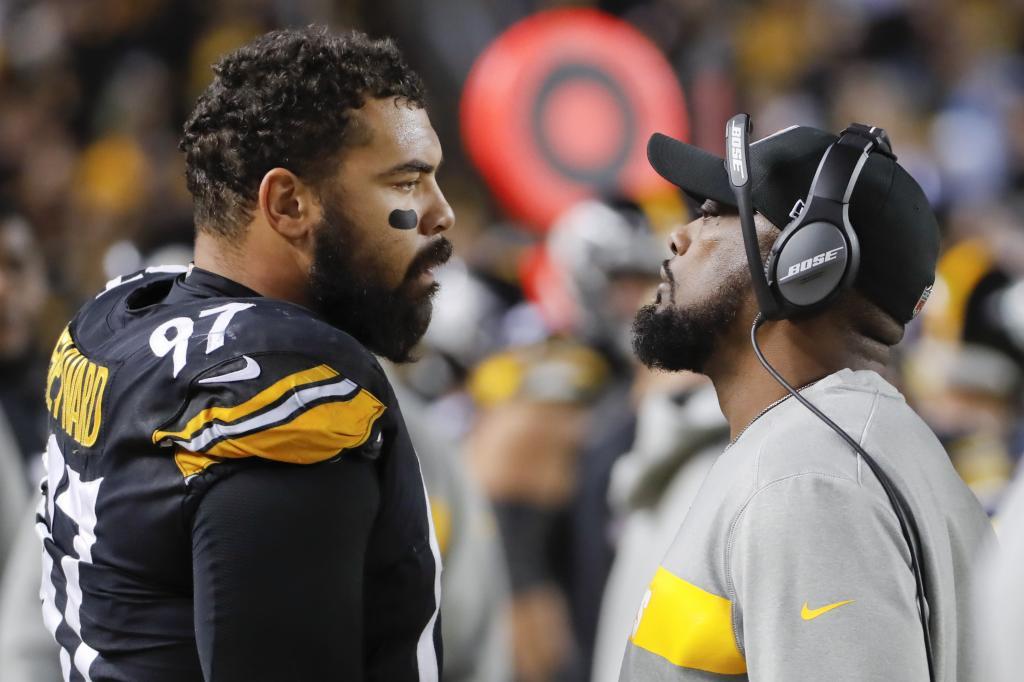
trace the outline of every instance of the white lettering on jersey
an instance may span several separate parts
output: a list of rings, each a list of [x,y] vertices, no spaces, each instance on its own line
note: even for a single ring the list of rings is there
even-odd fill
[[[239,312],[255,306],[253,303],[246,303],[232,302],[225,305],[201,311],[199,315],[200,318],[216,315],[215,319],[207,338],[207,354],[211,353],[224,345],[224,339],[226,330],[234,316]]]
[[[187,317],[178,317],[164,322],[152,332],[149,341],[151,349],[156,356],[161,358],[172,352],[172,376],[176,378],[187,362],[188,341],[194,332],[195,322]],[[244,310],[254,307],[253,303],[232,302],[224,305],[204,310],[199,313],[199,319],[216,315],[210,330],[206,336],[206,355],[224,346],[227,330],[234,316]]]
[[[164,357],[173,350],[172,358],[173,362],[172,371],[172,376],[176,378],[187,362],[187,348],[188,340],[194,331],[194,324],[192,320],[186,317],[180,317],[171,319],[157,327],[151,335],[149,341],[151,350],[158,357]],[[169,335],[171,331],[174,335]]]

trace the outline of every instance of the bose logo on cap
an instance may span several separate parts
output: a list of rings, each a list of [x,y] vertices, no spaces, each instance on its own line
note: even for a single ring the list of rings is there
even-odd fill
[[[838,255],[846,246],[840,246],[794,264],[789,269],[786,275],[778,281],[782,283],[809,270],[825,264],[836,259]]]
[[[912,312],[912,319],[917,317],[927,302],[933,290],[933,285],[928,285],[923,291],[919,299]]]

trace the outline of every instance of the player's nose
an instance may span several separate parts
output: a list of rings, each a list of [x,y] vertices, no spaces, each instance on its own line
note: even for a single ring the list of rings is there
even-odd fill
[[[455,224],[455,215],[453,210],[438,187],[434,204],[420,222],[420,230],[424,235],[431,236],[442,233],[450,229]]]

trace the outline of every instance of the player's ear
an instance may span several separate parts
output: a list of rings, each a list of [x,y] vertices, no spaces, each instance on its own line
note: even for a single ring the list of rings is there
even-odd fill
[[[261,182],[258,195],[258,210],[271,228],[290,242],[301,242],[311,238],[319,213],[319,209],[313,189],[292,172],[286,169],[278,167],[270,170],[265,174]]]

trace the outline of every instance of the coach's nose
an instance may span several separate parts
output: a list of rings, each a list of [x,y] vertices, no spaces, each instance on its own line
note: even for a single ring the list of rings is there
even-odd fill
[[[680,225],[669,232],[668,244],[670,252],[674,255],[683,255],[687,250],[691,243],[691,238],[689,234],[689,225]]]

